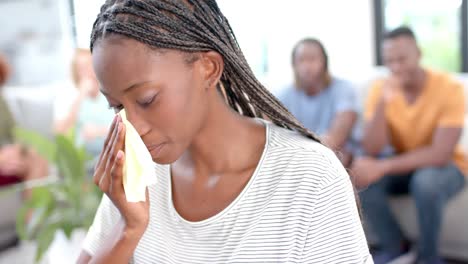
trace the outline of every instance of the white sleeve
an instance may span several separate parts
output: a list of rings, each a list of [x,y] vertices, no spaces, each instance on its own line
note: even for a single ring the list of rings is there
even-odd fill
[[[76,88],[72,87],[64,87],[62,91],[59,91],[56,95],[54,100],[53,111],[53,115],[54,121],[60,121],[65,119],[69,113],[74,100],[78,96],[78,92]]]
[[[93,223],[89,229],[82,246],[83,250],[92,256],[94,256],[100,248],[102,248],[103,244],[109,236],[111,231],[112,231],[119,220],[121,216],[119,211],[113,204],[109,198],[104,194],[100,204],[97,210]]]
[[[327,263],[366,264],[373,263],[360,219],[354,191],[350,180],[348,174],[336,158],[332,158],[331,165],[318,196],[311,216],[311,220],[303,253],[303,259],[302,263]]]

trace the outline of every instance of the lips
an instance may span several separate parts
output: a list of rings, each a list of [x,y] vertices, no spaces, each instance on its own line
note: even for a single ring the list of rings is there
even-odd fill
[[[150,146],[146,145],[146,146],[148,150],[152,155],[153,157],[157,156],[162,148],[165,144],[166,143],[159,143],[161,144],[149,145]]]

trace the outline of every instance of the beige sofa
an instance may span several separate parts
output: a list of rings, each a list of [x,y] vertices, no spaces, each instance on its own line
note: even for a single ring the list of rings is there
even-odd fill
[[[449,203],[445,213],[441,237],[441,253],[446,257],[468,261],[468,182],[463,191],[460,193]],[[417,219],[414,202],[409,196],[396,197],[391,199],[392,208],[401,224],[406,235],[413,241],[417,241],[418,237],[418,232]],[[363,104],[372,81],[387,74],[383,68],[376,68],[368,76],[373,76],[364,80],[359,80],[355,81],[361,103]],[[465,93],[467,97],[467,112],[465,118],[465,127],[468,127],[468,74],[456,74],[454,77],[462,82],[465,88]],[[468,154],[468,129],[464,129],[463,135],[460,144]],[[377,240],[369,228],[366,227],[369,240],[371,244],[375,244]]]

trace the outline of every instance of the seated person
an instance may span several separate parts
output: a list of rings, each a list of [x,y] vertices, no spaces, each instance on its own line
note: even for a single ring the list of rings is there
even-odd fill
[[[56,134],[66,134],[75,129],[77,143],[84,146],[88,153],[93,157],[97,157],[100,153],[110,124],[114,116],[114,112],[109,109],[107,101],[104,96],[100,93],[98,84],[92,66],[92,60],[89,50],[78,49],[72,63],[72,75],[75,88],[69,89],[64,89],[56,98],[54,108],[54,129]]]
[[[2,187],[28,180],[38,179],[47,175],[48,171],[47,162],[41,158],[39,156],[36,152],[14,142],[13,131],[15,125],[14,120],[6,102],[0,92],[0,187]],[[5,59],[0,54],[0,89],[6,81],[9,75],[9,67]],[[26,196],[30,195],[30,191],[28,190],[23,193]]]
[[[350,150],[346,148],[353,130],[357,117],[357,100],[354,87],[347,81],[331,76],[329,72],[328,57],[325,49],[321,42],[316,39],[307,38],[298,42],[294,48],[292,54],[292,63],[295,79],[295,83],[286,88],[278,96],[280,100],[297,119],[313,132],[321,136],[324,143],[331,148],[341,152],[342,161],[345,165],[349,164],[350,159]]]
[[[443,263],[438,254],[438,243],[444,208],[448,201],[462,189],[465,183],[465,176],[468,170],[465,154],[457,147],[464,124],[465,104],[463,87],[447,74],[421,67],[420,62],[421,52],[413,32],[408,27],[401,27],[387,34],[383,43],[383,60],[391,73],[389,77],[376,82],[370,92],[364,115],[365,121],[363,148],[366,156],[355,160],[352,169],[356,177],[355,182],[362,187],[371,184],[362,194],[362,204],[367,221],[379,239],[381,250],[374,257],[375,263],[387,263],[405,253],[407,247],[403,233],[389,207],[388,195],[409,193],[415,201],[419,223],[418,263]],[[382,158],[380,154],[386,145],[393,147],[395,153],[390,157]]]

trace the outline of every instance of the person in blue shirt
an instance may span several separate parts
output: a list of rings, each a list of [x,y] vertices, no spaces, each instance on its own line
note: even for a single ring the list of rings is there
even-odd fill
[[[294,73],[294,83],[285,88],[278,94],[278,98],[299,121],[303,123],[306,128],[321,136],[324,143],[341,154],[342,162],[346,165],[350,163],[351,159],[351,152],[349,145],[353,131],[357,118],[358,107],[356,91],[350,82],[334,77],[330,74],[329,69],[328,56],[323,44],[317,39],[311,38],[307,38],[298,42],[295,46],[292,53],[292,65]]]

